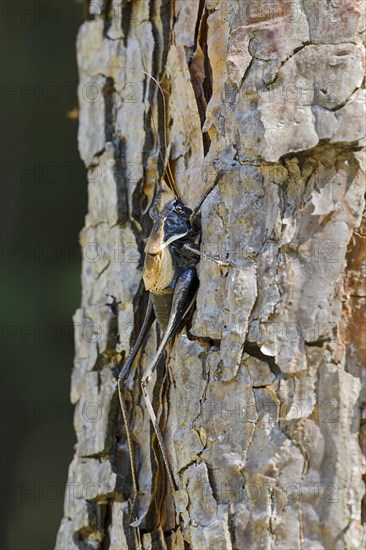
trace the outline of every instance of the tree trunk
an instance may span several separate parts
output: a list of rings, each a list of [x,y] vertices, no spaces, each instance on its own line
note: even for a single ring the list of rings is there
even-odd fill
[[[75,316],[76,354],[71,393],[75,409],[77,444],[66,488],[65,510],[56,545],[57,549],[134,549],[140,536],[143,548],[202,549],[356,549],[362,546],[361,501],[364,494],[361,411],[366,402],[361,367],[366,345],[362,335],[362,306],[365,294],[361,284],[364,160],[361,149],[364,130],[363,50],[360,37],[363,2],[268,1],[101,1],[89,2],[89,18],[81,27],[77,42],[80,108],[79,151],[88,169],[89,208],[81,238],[83,257],[83,301]],[[156,349],[160,333],[154,326],[126,386],[126,398],[131,420],[140,491],[138,515],[148,512],[139,528],[129,526],[131,477],[126,435],[117,399],[116,376],[141,326],[146,299],[141,278],[144,240],[151,227],[146,211],[162,167],[153,126],[163,136],[162,106],[155,86],[142,70],[161,80],[167,94],[170,160],[179,191],[188,207],[195,206],[219,170],[224,174],[202,206],[202,252],[236,263],[234,267],[221,267],[203,256],[199,264],[199,288],[193,317],[175,338],[157,374],[152,394],[179,489],[173,496],[166,480],[139,382]]]

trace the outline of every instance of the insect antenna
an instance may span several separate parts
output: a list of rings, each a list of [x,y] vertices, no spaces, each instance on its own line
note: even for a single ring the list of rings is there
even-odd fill
[[[153,129],[158,141],[159,147],[159,155],[163,164],[167,179],[167,184],[178,199],[180,196],[171,168],[168,157],[169,157],[169,150],[167,144],[167,109],[165,93],[159,81],[145,70],[126,66],[127,69],[143,73],[155,83],[161,95],[163,106],[163,128],[164,150],[164,155],[162,155],[159,135],[154,117],[152,115],[152,123]],[[158,188],[159,186],[154,202],[159,193],[159,201],[161,194],[160,188],[162,183],[159,180]],[[145,60],[143,55],[143,63],[145,66]]]
[[[222,171],[219,171],[216,175],[214,182],[212,184],[203,195],[201,199],[197,205],[193,210],[191,215],[190,217],[192,221],[196,218],[203,203],[218,183],[218,182],[222,175]]]

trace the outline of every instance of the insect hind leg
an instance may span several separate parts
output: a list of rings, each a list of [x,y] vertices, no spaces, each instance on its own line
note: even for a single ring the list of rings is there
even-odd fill
[[[149,299],[144,321],[137,339],[125,364],[120,370],[117,383],[118,395],[122,414],[126,431],[126,436],[130,460],[134,499],[136,499],[138,492],[138,486],[136,472],[136,468],[133,449],[133,445],[128,417],[126,404],[124,396],[124,384],[127,379],[134,360],[145,339],[148,332],[152,324],[155,319],[155,315],[152,306],[151,299]]]
[[[177,487],[168,457],[167,450],[162,435],[147,389],[157,365],[163,353],[169,339],[177,329],[189,309],[196,288],[197,278],[195,268],[187,268],[181,275],[178,280],[175,287],[173,297],[170,315],[167,327],[154,359],[142,378],[141,383],[142,391],[151,420],[154,428],[167,472],[171,488],[175,491]]]

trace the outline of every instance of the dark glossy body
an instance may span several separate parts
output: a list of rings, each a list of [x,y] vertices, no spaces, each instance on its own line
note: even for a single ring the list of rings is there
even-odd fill
[[[198,232],[193,229],[191,222],[192,211],[183,205],[181,201],[174,199],[166,204],[161,213],[155,220],[150,236],[146,244],[143,276],[146,290],[150,291],[150,297],[154,314],[159,325],[164,333],[167,328],[172,308],[173,298],[178,280],[191,287],[191,295],[193,299],[198,283],[195,267],[198,261],[197,257],[183,248],[185,244],[193,245]],[[184,308],[190,304],[179,303],[179,313],[184,316],[186,312]]]
[[[200,229],[194,226],[197,220],[192,221],[192,210],[188,209],[179,199],[173,199],[167,203],[159,214],[155,212],[153,206],[150,210],[150,214],[154,221],[153,227],[145,247],[145,258],[143,272],[143,278],[146,290],[150,293],[145,319],[139,335],[124,366],[120,371],[119,379],[126,379],[132,364],[155,318],[164,334],[156,355],[146,375],[149,379],[163,352],[169,338],[177,329],[185,317],[194,300],[198,284],[196,269],[198,258],[195,254],[183,247],[188,244],[192,247],[197,247],[195,241]]]

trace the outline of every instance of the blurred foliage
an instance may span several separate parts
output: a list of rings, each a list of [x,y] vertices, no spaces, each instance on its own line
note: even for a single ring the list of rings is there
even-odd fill
[[[2,82],[1,107],[1,199],[2,216],[1,323],[2,335],[1,390],[2,422],[2,511],[1,548],[12,550],[48,550],[53,547],[62,512],[67,471],[73,452],[74,436],[69,392],[73,353],[72,315],[80,302],[80,257],[77,242],[86,209],[86,175],[77,151],[77,121],[68,119],[67,113],[77,106],[77,74],[75,50],[76,33],[83,17],[81,2],[53,2],[28,0],[13,2],[1,2],[1,78]]]

